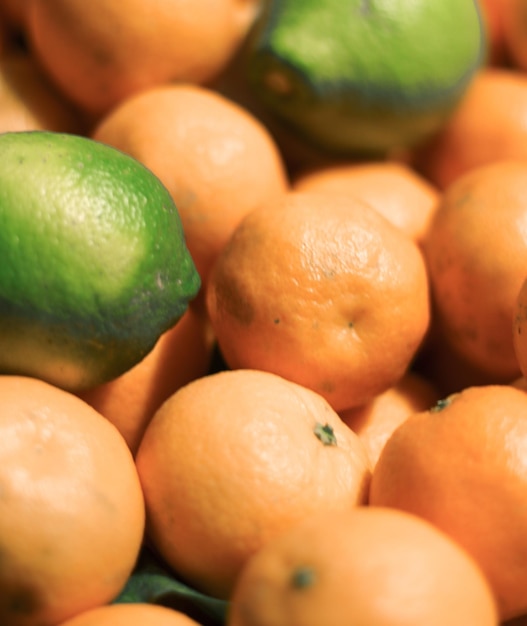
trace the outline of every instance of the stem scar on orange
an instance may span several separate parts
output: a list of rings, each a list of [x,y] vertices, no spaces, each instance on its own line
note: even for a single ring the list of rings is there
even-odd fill
[[[336,411],[364,404],[397,382],[407,370],[427,331],[430,319],[428,281],[423,255],[417,244],[373,208],[353,196],[296,192],[290,192],[274,203],[255,209],[243,219],[220,254],[209,278],[206,295],[211,324],[227,365],[232,368],[253,368],[272,372],[314,390],[324,396]]]

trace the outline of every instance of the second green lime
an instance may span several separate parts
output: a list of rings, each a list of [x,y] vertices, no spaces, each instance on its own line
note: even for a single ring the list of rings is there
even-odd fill
[[[136,160],[111,147],[84,137],[44,131],[3,133],[0,138],[0,373],[19,374],[40,378],[67,390],[76,391],[111,380],[137,364],[153,347],[161,334],[177,323],[200,288],[200,279],[187,248],[178,211],[169,193],[156,176]]]
[[[482,65],[486,52],[485,32],[476,0],[267,0],[256,22],[245,52],[248,81],[260,103],[290,129],[319,149],[338,156],[363,155],[381,155],[417,145],[439,130],[463,96],[475,73]]]

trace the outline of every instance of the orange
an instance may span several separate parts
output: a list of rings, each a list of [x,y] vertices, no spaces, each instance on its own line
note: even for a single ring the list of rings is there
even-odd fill
[[[254,0],[151,0],[147,3],[140,0],[128,0],[124,3],[116,3],[105,0],[32,0],[29,5],[26,28],[29,45],[42,65],[64,93],[82,109],[96,117],[106,113],[126,98],[147,88],[171,82],[187,82],[203,84],[213,79],[227,64],[241,43],[254,18],[258,3]]]
[[[527,419],[527,393],[510,385],[485,385],[467,388],[442,400],[433,409],[413,415],[397,428],[385,445],[373,472],[370,494],[370,505],[394,507],[424,517],[449,535],[469,552],[478,563],[490,582],[497,599],[502,621],[527,612],[527,561],[521,556],[527,552],[525,492],[527,488]]]
[[[198,379],[175,392],[154,415],[145,432],[136,457],[136,462],[146,501],[148,539],[167,563],[182,578],[205,593],[227,599],[240,570],[248,558],[271,539],[301,520],[321,510],[333,511],[346,510],[365,501],[370,473],[367,455],[357,436],[345,425],[322,397],[308,389],[268,372],[241,369],[221,371]]]
[[[349,626],[425,626],[497,626],[497,611],[492,593],[479,567],[454,541],[421,518],[397,510],[371,506],[333,515],[320,515],[305,521],[266,546],[248,562],[241,574],[233,594],[226,626]]]
[[[441,131],[413,155],[412,165],[442,191],[463,174],[476,167],[509,158],[527,158],[527,120],[525,113],[527,106],[527,77],[525,73],[502,67],[486,67],[477,74],[461,102]]]
[[[258,120],[238,105],[210,89],[193,85],[167,85],[151,89],[128,99],[104,118],[92,133],[93,138],[113,146],[129,154],[143,163],[160,178],[170,192],[178,208],[185,232],[187,244],[201,277],[205,281],[212,265],[234,229],[245,215],[253,209],[273,202],[287,190],[289,183],[282,158],[270,134]]]
[[[350,196],[302,192],[285,193],[281,201],[254,210],[241,223],[220,255],[211,274],[206,295],[209,315],[218,344],[228,366],[260,369],[273,372],[314,390],[324,396],[337,411],[364,404],[396,383],[406,371],[428,329],[429,317],[428,281],[422,254],[416,243],[360,199]]]
[[[446,342],[467,361],[497,382],[509,380],[519,375],[519,368],[513,345],[512,323],[516,298],[526,274],[527,258],[527,161],[506,160],[479,167],[452,184],[445,192],[431,224],[424,244],[436,319]]]
[[[438,190],[430,183],[416,172],[408,164],[392,161],[374,161],[358,163],[352,162],[339,163],[311,169],[300,174],[293,180],[293,189],[305,192],[336,193],[356,196],[368,203],[391,222],[416,241],[420,242],[424,236],[440,196]]]
[[[364,406],[342,411],[339,414],[341,418],[359,437],[368,452],[371,466],[375,465],[385,443],[395,428],[413,414],[431,408],[440,398],[439,393],[429,381],[418,374],[410,371],[406,374],[392,387],[377,396]]]
[[[189,308],[177,324],[160,337],[152,351],[139,363],[117,378],[107,383],[76,393],[113,423],[121,433],[131,450],[135,454],[144,431],[153,414],[165,400],[180,387],[194,379],[207,374],[212,358],[213,339],[206,319],[193,308]]]
[[[35,130],[46,130],[79,134],[83,134],[86,128],[86,124],[81,114],[64,97],[49,80],[47,76],[37,64],[32,56],[23,52],[10,52],[0,57],[0,132]]]
[[[0,504],[0,535],[2,539],[2,565],[0,569],[0,623],[5,626],[31,626],[54,625],[80,612],[112,601],[122,589],[133,569],[143,540],[144,522],[144,503],[138,475],[128,447],[115,427],[88,405],[73,395],[37,379],[12,376],[0,376],[0,482],[2,489]]]
[[[197,622],[178,611],[159,605],[143,603],[124,603],[103,606],[81,613],[59,625],[62,626],[199,626]]]

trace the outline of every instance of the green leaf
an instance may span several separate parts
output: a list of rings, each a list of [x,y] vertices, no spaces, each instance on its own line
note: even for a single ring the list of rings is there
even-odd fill
[[[148,548],[144,548],[138,561],[137,565],[124,588],[114,602],[119,603],[133,603],[142,602],[156,604],[175,609],[187,615],[204,626],[224,626],[226,620],[227,602],[202,593],[183,582]]]

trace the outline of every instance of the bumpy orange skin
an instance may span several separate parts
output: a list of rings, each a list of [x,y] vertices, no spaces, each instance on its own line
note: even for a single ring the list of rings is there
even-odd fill
[[[369,501],[371,505],[394,507],[425,518],[449,535],[469,552],[487,576],[498,602],[501,620],[513,618],[527,612],[525,589],[527,582],[527,568],[525,560],[517,556],[527,551],[527,542],[524,530],[527,523],[524,495],[527,488],[527,471],[525,460],[527,453],[527,395],[524,390],[507,385],[486,385],[465,389],[447,399],[434,410],[423,412],[411,417],[398,427],[386,444],[373,471]]]
[[[292,191],[281,202],[255,210],[243,220],[220,255],[211,274],[206,295],[211,324],[227,364],[233,368],[254,368],[273,372],[324,395],[336,411],[365,403],[397,382],[405,372],[420,346],[429,324],[429,304],[428,281],[424,262],[419,246],[372,208],[356,198]]]
[[[156,413],[147,428],[136,456],[136,462],[146,501],[148,538],[174,571],[202,591],[223,598],[228,598],[241,568],[248,558],[274,537],[301,520],[321,510],[333,511],[346,510],[365,502],[371,472],[367,455],[357,436],[345,425],[322,397],[311,391],[271,373],[254,370],[227,370],[195,380],[172,395]]]
[[[503,160],[473,170],[451,185],[445,193],[431,224],[424,246],[436,319],[441,334],[456,353],[495,382],[510,381],[519,375],[519,365],[514,351],[512,327],[516,297],[525,278],[527,260],[527,162],[523,160]]]

